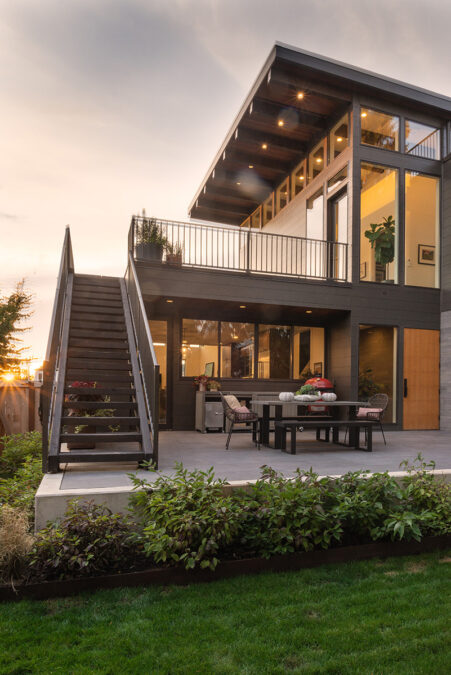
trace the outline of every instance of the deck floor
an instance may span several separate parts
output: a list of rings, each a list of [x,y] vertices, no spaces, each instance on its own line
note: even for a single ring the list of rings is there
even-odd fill
[[[420,452],[427,461],[435,461],[437,469],[451,469],[451,434],[439,431],[408,431],[386,432],[387,447],[383,442],[380,432],[373,432],[373,452],[369,453],[341,446],[317,442],[314,432],[298,433],[297,452],[294,456],[274,449],[262,447],[259,452],[253,444],[249,433],[233,433],[229,451],[225,450],[226,435],[221,433],[202,434],[194,431],[164,431],[160,433],[159,473],[173,474],[175,462],[182,462],[185,468],[206,470],[213,466],[217,476],[230,481],[245,481],[258,479],[261,465],[268,465],[289,477],[298,468],[307,469],[311,467],[321,475],[334,475],[356,470],[385,471],[399,471],[401,461],[406,459],[413,461]],[[118,487],[131,485],[128,473],[136,471],[136,463],[95,465],[85,464],[66,465],[61,490],[68,490],[81,487],[91,488],[113,486]],[[139,472],[150,480],[156,475],[148,472]]]

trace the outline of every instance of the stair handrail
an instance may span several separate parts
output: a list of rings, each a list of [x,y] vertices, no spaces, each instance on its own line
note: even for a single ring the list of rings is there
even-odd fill
[[[125,280],[135,338],[137,353],[147,412],[152,445],[152,462],[158,468],[159,407],[160,369],[156,356],[147,315],[133,258],[133,252],[129,251]]]
[[[63,330],[65,311],[69,282],[74,273],[74,263],[70,229],[67,225],[65,232],[53,307],[50,328],[45,357],[43,364],[43,382],[40,392],[40,414],[42,426],[42,445],[43,471],[48,471],[49,440],[51,436],[55,407],[55,395],[57,383],[60,357],[61,341]]]

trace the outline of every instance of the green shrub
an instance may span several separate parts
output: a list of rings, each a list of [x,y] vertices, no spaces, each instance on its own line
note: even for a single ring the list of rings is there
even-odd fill
[[[80,503],[76,500],[72,500],[62,521],[58,523],[52,523],[38,533],[30,557],[30,570],[33,578],[39,580],[63,579],[132,571],[137,568],[144,558],[142,546],[136,534],[136,528],[128,518],[120,514],[114,514],[104,506],[88,502]]]
[[[40,458],[42,454],[42,437],[40,432],[36,431],[32,431],[27,433],[4,436],[0,439],[3,446],[3,450],[0,459],[0,474],[7,476],[12,476],[26,461],[28,457],[36,458]]]
[[[7,504],[15,508],[18,508],[28,513],[31,518],[33,516],[34,498],[38,487],[42,479],[43,474],[42,470],[41,459],[28,457],[24,462],[17,470],[13,476],[6,478],[0,478],[0,505]]]
[[[333,497],[335,489],[334,482],[327,478],[320,479],[316,473],[297,470],[293,479],[287,480],[279,473],[268,467],[263,467],[262,477],[250,490],[237,493],[236,498],[239,505],[240,521],[240,528],[236,546],[241,555],[261,556],[267,558],[273,555],[290,553],[300,550],[308,551],[317,548],[327,548],[341,540],[343,531],[339,519],[331,517],[330,508],[334,501]]]
[[[212,467],[208,472],[197,470],[189,472],[180,464],[176,464],[175,476],[159,476],[152,485],[131,475],[135,488],[141,488],[131,496],[131,504],[140,517],[143,527],[145,553],[157,563],[180,563],[187,569],[197,567],[214,569],[218,562],[220,552],[232,542],[238,531],[239,519],[236,500],[231,496],[223,495],[224,481],[215,478]]]
[[[29,525],[27,513],[18,509],[14,509],[7,505],[0,506],[0,581],[7,582],[12,582],[23,577],[26,572],[27,564],[27,556],[33,544],[33,538],[29,533]]]

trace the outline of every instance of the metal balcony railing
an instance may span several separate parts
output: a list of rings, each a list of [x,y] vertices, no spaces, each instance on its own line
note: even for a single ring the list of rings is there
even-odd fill
[[[154,261],[178,265],[255,274],[263,274],[311,279],[347,281],[348,244],[344,243],[268,233],[264,231],[212,225],[195,224],[133,216],[129,233],[129,249],[135,260],[151,261],[147,254],[148,248],[143,242],[143,235],[149,232],[150,227],[157,226],[166,243],[154,257]]]

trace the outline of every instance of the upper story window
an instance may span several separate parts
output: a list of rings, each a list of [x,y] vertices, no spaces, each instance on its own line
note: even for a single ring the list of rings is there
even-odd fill
[[[292,173],[291,178],[291,198],[293,198],[303,190],[307,183],[306,160],[303,160],[296,168]]]
[[[279,213],[287,204],[289,200],[289,177],[287,177],[276,190],[276,203],[275,214]]]
[[[337,188],[345,182],[348,176],[348,166],[346,165],[336,174],[332,178],[328,180],[327,185],[327,192],[329,193]]]
[[[259,229],[261,228],[262,220],[262,207],[260,206],[251,214],[250,219],[250,227],[255,229]]]
[[[324,137],[313,149],[309,155],[308,161],[309,173],[308,175],[309,181],[313,180],[324,169],[326,157],[326,140]]]
[[[423,175],[416,172],[406,171],[405,178],[405,284],[433,288],[439,288],[439,227],[440,181],[438,177]]]
[[[394,151],[399,151],[399,117],[362,107],[361,110],[361,143]]]
[[[440,159],[440,130],[434,127],[430,126],[406,119],[405,124],[405,152],[415,156],[430,159]]]
[[[345,114],[337,124],[332,129],[330,133],[330,161],[336,158],[349,144],[349,125],[348,114]]]

